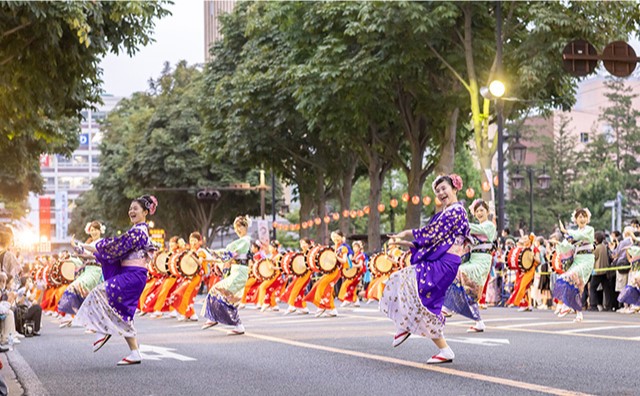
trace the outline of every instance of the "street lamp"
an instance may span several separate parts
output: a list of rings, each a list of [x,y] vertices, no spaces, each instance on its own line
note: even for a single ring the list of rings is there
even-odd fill
[[[497,148],[498,158],[498,170],[497,213],[497,223],[498,233],[504,229],[504,153],[503,148],[504,144],[503,103],[500,99],[505,94],[505,84],[498,80],[493,80],[488,87],[480,87],[480,94],[486,99],[495,101],[496,109],[496,119],[498,138],[498,144]],[[498,35],[498,65],[501,65],[501,59],[502,45],[500,35]],[[500,32],[501,28],[500,29],[501,19],[497,31]]]
[[[533,218],[533,202],[534,180],[534,174],[536,171],[535,167],[528,166],[525,168],[529,182],[529,232],[534,233]],[[545,190],[550,187],[551,177],[546,173],[546,169],[543,167],[541,176],[540,174],[537,179],[539,189]],[[516,168],[515,173],[511,178],[513,189],[521,189],[523,184],[524,177],[518,173],[520,169]]]

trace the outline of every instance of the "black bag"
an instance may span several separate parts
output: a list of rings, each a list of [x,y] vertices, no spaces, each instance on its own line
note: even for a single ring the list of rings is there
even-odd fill
[[[25,305],[19,305],[15,308],[14,313],[16,331],[26,336],[23,332],[23,329],[28,310],[28,307]]]
[[[630,266],[630,264],[626,256],[626,252],[625,250],[622,257],[618,258],[618,260],[616,260],[615,266],[617,267]],[[618,273],[623,274],[628,274],[630,270],[630,268],[626,268],[628,269],[617,270]]]

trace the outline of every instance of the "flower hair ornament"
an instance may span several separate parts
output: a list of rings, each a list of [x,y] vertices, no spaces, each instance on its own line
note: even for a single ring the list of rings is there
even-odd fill
[[[158,205],[158,201],[156,197],[152,196],[145,195],[135,199],[138,201],[143,204],[144,209],[148,211],[150,215],[153,215],[156,211],[156,209]]]
[[[93,222],[88,222],[90,223],[87,223],[84,230],[87,235],[90,235],[90,232],[91,226]],[[99,229],[101,233],[101,234],[105,234],[106,230],[106,229],[105,225],[98,222],[99,225],[100,223],[100,227]]]
[[[477,206],[478,205],[484,201],[480,198],[478,198],[473,201],[469,207],[470,213],[473,215]]]
[[[433,182],[432,185],[432,190],[436,191],[435,190],[435,187],[444,179],[451,182],[452,187],[458,191],[462,190],[463,184],[462,178],[459,175],[455,174],[451,174],[449,175],[441,175],[437,177],[436,178]]]
[[[587,222],[590,222],[591,216],[592,216],[590,211],[589,209],[585,207],[586,208],[579,208],[575,210],[574,211],[572,214],[572,219],[575,224],[576,222],[576,216],[577,212],[582,211],[583,211],[586,213],[587,217]]]

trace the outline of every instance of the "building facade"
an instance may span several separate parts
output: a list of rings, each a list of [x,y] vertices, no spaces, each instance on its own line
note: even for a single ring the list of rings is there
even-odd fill
[[[222,0],[208,1],[204,0],[204,40],[205,62],[210,61],[210,55],[209,50],[212,44],[221,39],[220,28],[218,17],[223,14],[233,11],[236,1],[234,0]]]
[[[79,147],[75,150],[70,158],[59,155],[53,155],[45,154],[41,156],[40,163],[41,174],[44,180],[44,194],[40,195],[31,194],[29,198],[30,212],[27,219],[42,242],[50,242],[52,246],[68,243],[70,239],[68,232],[68,226],[70,219],[70,214],[75,206],[75,200],[84,192],[90,190],[92,186],[91,181],[100,173],[100,153],[99,146],[102,136],[100,129],[101,123],[109,112],[115,107],[121,98],[107,95],[102,97],[104,104],[99,106],[96,111],[90,110],[83,110],[82,115],[80,141]]]

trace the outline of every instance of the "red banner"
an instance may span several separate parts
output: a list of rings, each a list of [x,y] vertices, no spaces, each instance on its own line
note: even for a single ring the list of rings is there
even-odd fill
[[[40,238],[45,237],[49,242],[51,238],[51,197],[39,197],[39,208]]]

